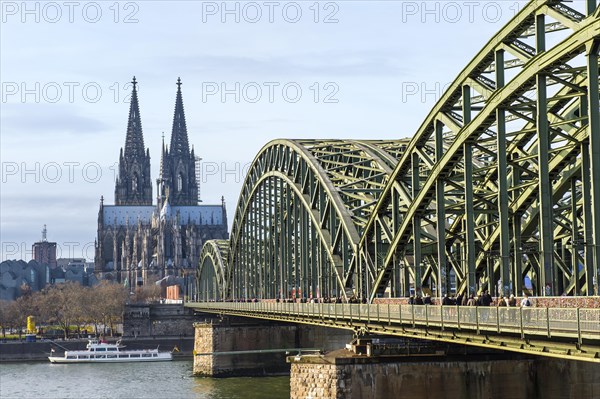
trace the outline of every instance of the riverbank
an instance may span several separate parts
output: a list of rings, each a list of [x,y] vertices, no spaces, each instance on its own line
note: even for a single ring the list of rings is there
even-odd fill
[[[52,348],[56,349],[56,353],[60,354],[65,350],[85,350],[88,340],[86,339],[75,339],[71,340],[58,340],[54,341],[46,340],[34,342],[16,341],[12,341],[0,342],[0,363],[9,362],[36,361],[47,361],[47,358],[50,354]],[[159,347],[159,350],[166,351],[171,351],[175,348],[178,348],[173,353],[174,359],[193,358],[194,340],[192,337],[164,337],[148,337],[126,338],[122,339],[122,344],[132,349],[142,349]],[[116,339],[109,339],[110,343],[116,341]]]

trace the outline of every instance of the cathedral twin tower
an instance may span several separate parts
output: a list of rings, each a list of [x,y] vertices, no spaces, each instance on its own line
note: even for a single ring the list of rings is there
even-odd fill
[[[164,141],[161,156],[160,176],[157,182],[159,201],[164,201],[167,192],[171,193],[171,205],[198,205],[198,185],[195,174],[195,158],[194,149],[190,151],[181,90],[181,80],[177,79],[178,86],[170,145],[170,149],[165,148]],[[152,183],[150,175],[150,157],[149,150],[144,148],[144,144],[135,77],[134,76],[125,146],[125,150],[121,149],[119,160],[119,175],[117,179],[115,190],[115,205],[152,205]]]
[[[96,268],[105,278],[113,279],[131,286],[147,283],[149,279],[159,279],[171,275],[180,276],[186,271],[192,271],[197,266],[202,245],[207,239],[228,238],[226,212],[224,202],[219,205],[198,205],[198,183],[196,175],[196,159],[193,147],[190,151],[181,88],[181,79],[177,81],[177,90],[170,145],[168,150],[163,141],[161,151],[160,174],[157,180],[157,204],[152,206],[152,185],[149,150],[145,148],[138,100],[137,83],[134,77],[126,136],[125,149],[121,148],[119,159],[119,169],[115,187],[115,205],[105,205],[102,198],[98,218],[98,232],[95,261]]]

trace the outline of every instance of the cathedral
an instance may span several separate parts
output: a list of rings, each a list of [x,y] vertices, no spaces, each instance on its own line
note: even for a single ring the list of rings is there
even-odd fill
[[[135,77],[134,76],[125,144],[125,148],[120,150],[118,175],[115,186],[115,205],[106,205],[102,196],[100,203],[95,251],[95,270],[101,278],[115,280],[130,287],[141,285],[171,275],[178,276],[195,271],[203,244],[208,239],[228,239],[227,220],[224,198],[220,205],[199,205],[199,184],[195,162],[199,162],[189,144],[181,88],[181,79],[178,80],[172,131],[169,146],[165,146],[163,134],[159,177],[156,181],[157,198],[154,206],[149,152],[144,143]]]

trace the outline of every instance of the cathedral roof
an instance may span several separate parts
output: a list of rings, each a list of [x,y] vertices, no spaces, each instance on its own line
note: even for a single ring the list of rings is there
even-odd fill
[[[175,214],[179,213],[181,225],[193,224],[212,225],[219,225],[223,223],[223,208],[219,205],[198,205],[196,206],[173,206],[172,210]]]
[[[138,220],[145,224],[150,224],[156,208],[155,206],[118,206],[104,205],[102,209],[103,215],[103,222],[105,226],[126,226],[128,222],[131,227],[136,225]],[[224,208],[220,205],[175,206],[169,206],[170,215],[179,215],[180,225],[186,225],[190,224],[199,225],[221,225],[224,221]]]
[[[103,222],[105,226],[125,226],[129,220],[130,226],[136,226],[138,219],[143,223],[148,223],[151,221],[152,215],[156,208],[152,205],[148,206],[111,206],[103,205]]]

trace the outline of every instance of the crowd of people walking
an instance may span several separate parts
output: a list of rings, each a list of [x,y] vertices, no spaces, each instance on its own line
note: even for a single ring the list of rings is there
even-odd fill
[[[446,306],[493,306],[493,305],[501,307],[517,307],[518,303],[522,307],[532,306],[532,303],[527,293],[523,297],[519,303],[513,293],[509,296],[500,296],[495,299],[489,294],[488,289],[478,295],[472,294],[468,295],[462,293],[455,297],[454,295],[444,295],[441,300],[441,305]],[[434,304],[434,301],[429,294],[425,293],[424,295],[411,296],[408,301],[408,304],[423,305]]]

